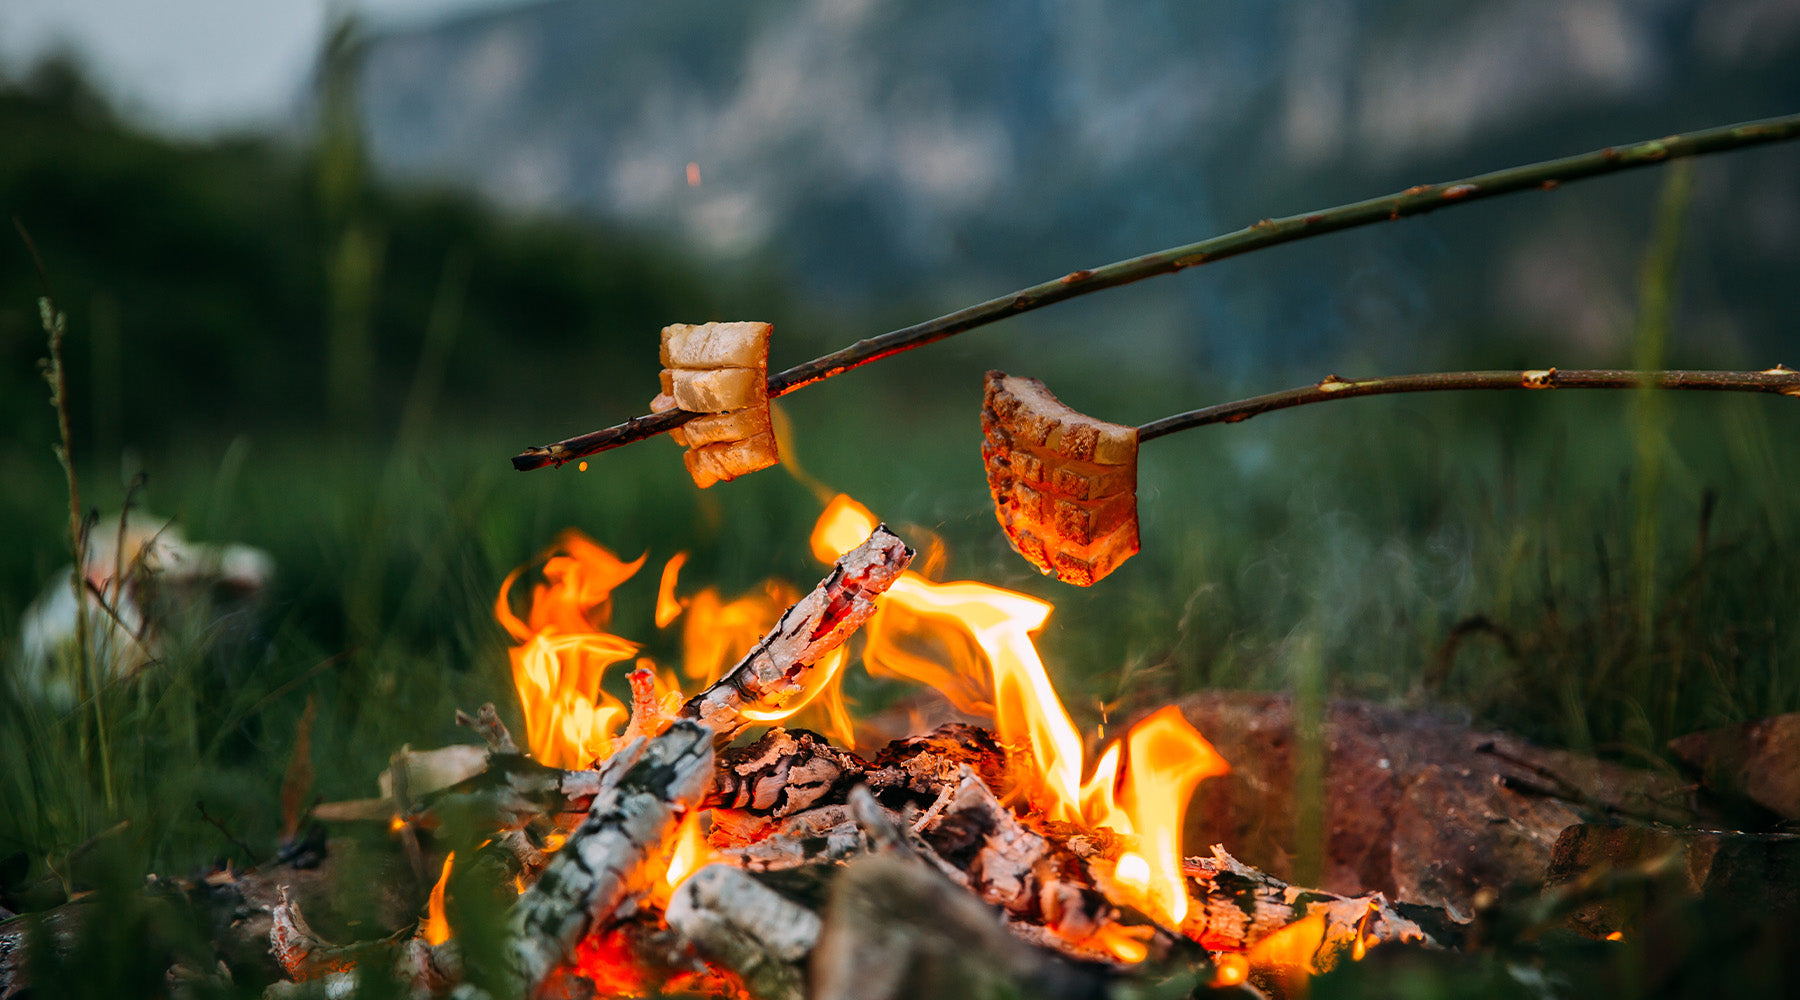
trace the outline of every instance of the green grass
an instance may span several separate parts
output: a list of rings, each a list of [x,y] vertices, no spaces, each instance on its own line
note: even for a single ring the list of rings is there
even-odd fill
[[[741,592],[771,574],[808,586],[819,574],[805,543],[820,502],[806,486],[777,470],[697,493],[666,440],[595,457],[589,468],[514,474],[505,461],[516,449],[637,411],[653,381],[649,333],[666,320],[764,308],[799,335],[780,349],[804,354],[827,325],[755,280],[720,291],[692,261],[570,226],[496,220],[468,203],[372,190],[365,211],[387,241],[371,322],[376,403],[358,426],[314,430],[325,407],[325,261],[336,243],[306,202],[263,198],[271,183],[305,189],[305,169],[260,146],[190,149],[123,134],[104,119],[0,98],[0,117],[34,142],[0,161],[0,192],[35,205],[33,224],[71,316],[77,463],[89,507],[116,512],[131,472],[150,474],[142,503],[202,541],[248,542],[273,554],[278,574],[253,633],[183,635],[160,664],[101,692],[104,712],[54,712],[11,683],[0,685],[0,861],[17,854],[29,869],[12,902],[37,909],[73,890],[107,887],[120,908],[112,939],[167,926],[166,951],[192,947],[184,931],[129,891],[151,872],[182,874],[270,857],[281,835],[283,785],[309,702],[315,705],[308,800],[365,797],[394,750],[469,740],[452,715],[491,699],[515,725],[504,638],[490,611],[500,579],[571,525],[651,567],[618,594],[615,629],[672,663],[675,639],[650,625],[657,565],[680,549],[694,552],[683,582]],[[1142,469],[1143,553],[1090,591],[1047,583],[1007,548],[989,509],[977,453],[981,371],[996,366],[1042,375],[1074,406],[1126,423],[1225,398],[1231,388],[1174,376],[1095,377],[1081,358],[1001,330],[893,360],[784,400],[808,472],[862,500],[912,540],[941,535],[951,550],[947,573],[1040,594],[1058,606],[1039,642],[1077,723],[1091,729],[1202,687],[1290,689],[1451,708],[1546,742],[1654,763],[1672,735],[1799,708],[1800,476],[1788,444],[1800,437],[1800,407],[1789,399],[1668,396],[1651,422],[1626,394],[1487,394],[1360,400],[1184,433],[1146,446]],[[0,274],[0,415],[10,432],[0,439],[0,665],[12,662],[20,612],[66,560],[67,500],[51,448],[55,429],[33,370],[34,279],[17,266]],[[144,968],[99,960],[104,976],[72,960],[59,976],[95,995],[142,992]],[[104,717],[118,798],[107,807],[91,725]],[[904,692],[855,675],[850,695],[876,709]],[[159,230],[178,234],[173,246],[140,242]]]

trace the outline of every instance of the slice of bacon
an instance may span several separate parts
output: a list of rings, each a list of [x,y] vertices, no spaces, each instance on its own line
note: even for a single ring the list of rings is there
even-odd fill
[[[653,413],[678,408],[704,415],[671,432],[671,437],[688,450],[683,458],[692,478],[701,489],[773,465],[780,461],[767,398],[767,355],[772,326],[762,321],[671,325],[662,330],[660,393],[650,402]]]
[[[1013,547],[1042,572],[1073,585],[1091,586],[1140,550],[1136,497],[1138,438],[1135,428],[1093,419],[1064,405],[1038,380],[995,371],[987,373],[982,422],[984,437],[982,453],[996,516]]]

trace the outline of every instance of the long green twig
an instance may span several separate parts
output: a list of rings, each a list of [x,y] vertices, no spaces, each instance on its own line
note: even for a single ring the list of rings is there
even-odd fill
[[[1279,219],[1266,219],[1232,233],[1070,274],[919,324],[860,341],[769,378],[768,388],[771,399],[871,362],[1056,302],[1284,243],[1525,190],[1551,190],[1564,183],[1683,158],[1800,138],[1800,113],[1681,134],[1500,170],[1450,182],[1415,186],[1399,193]],[[563,463],[672,430],[696,415],[673,410],[632,418],[624,423],[522,452],[511,459],[520,472]]]
[[[1193,410],[1146,423],[1137,428],[1140,442],[1203,425],[1238,422],[1267,412],[1327,401],[1388,394],[1449,390],[1556,389],[1653,389],[1758,392],[1800,397],[1800,372],[1782,365],[1762,371],[1703,371],[1561,370],[1557,369],[1476,371],[1419,374],[1348,380],[1333,375],[1315,384]]]

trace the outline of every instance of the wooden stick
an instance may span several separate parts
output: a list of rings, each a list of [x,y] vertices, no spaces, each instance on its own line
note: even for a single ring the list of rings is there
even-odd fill
[[[891,355],[1071,298],[1286,243],[1525,190],[1552,190],[1564,183],[1683,158],[1721,152],[1800,137],[1800,113],[1681,134],[1505,169],[1450,182],[1420,185],[1389,195],[1278,219],[1265,219],[1232,233],[1062,276],[934,319],[864,340],[770,377],[767,390],[771,399]],[[635,417],[621,424],[524,451],[511,458],[515,470],[526,471],[564,463],[672,430],[698,415],[679,410]]]
[[[1319,402],[1386,394],[1450,390],[1547,389],[1617,389],[1650,388],[1673,390],[1729,391],[1771,393],[1800,397],[1800,372],[1781,365],[1762,371],[1693,371],[1569,370],[1549,369],[1431,373],[1348,380],[1332,375],[1315,384],[1189,411],[1138,426],[1139,443],[1175,432],[1209,424],[1238,422],[1264,413]]]
[[[817,587],[786,611],[771,630],[730,672],[684,705],[678,717],[701,722],[713,730],[721,744],[757,720],[747,713],[783,710],[809,687],[809,668],[842,643],[873,613],[876,598],[885,591],[909,564],[915,553],[882,524],[861,545],[845,554]]]

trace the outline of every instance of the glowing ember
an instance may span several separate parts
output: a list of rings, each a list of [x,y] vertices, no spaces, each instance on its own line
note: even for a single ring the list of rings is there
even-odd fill
[[[1215,973],[1211,985],[1215,988],[1226,988],[1239,985],[1247,981],[1250,967],[1248,959],[1241,953],[1221,953],[1215,956]]]
[[[441,945],[451,938],[452,933],[445,914],[445,895],[454,857],[453,850],[446,855],[441,874],[428,896],[427,915],[421,928],[421,932],[427,943],[433,946]]]
[[[701,867],[719,858],[707,840],[701,824],[702,811],[696,810],[688,813],[679,823],[672,839],[667,867],[652,890],[651,896],[658,906],[666,908],[675,889]]]

